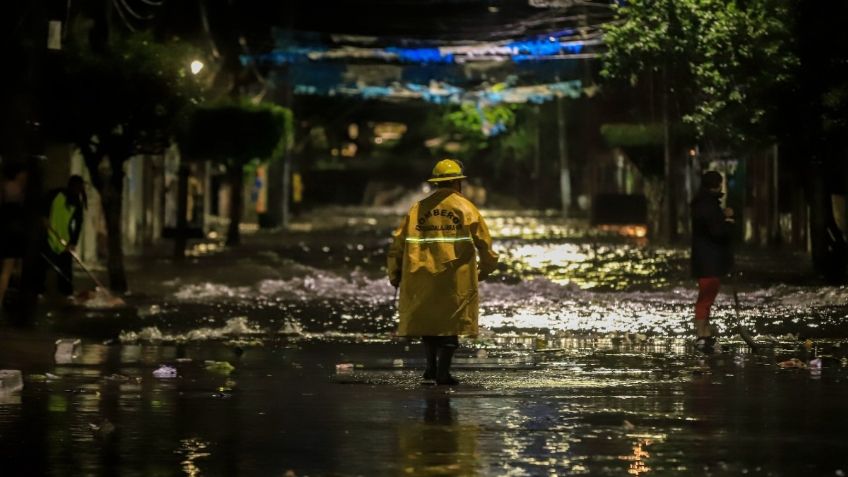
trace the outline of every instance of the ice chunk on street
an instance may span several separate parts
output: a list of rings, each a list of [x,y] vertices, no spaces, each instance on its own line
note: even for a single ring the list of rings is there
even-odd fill
[[[7,394],[21,391],[23,388],[23,384],[21,371],[17,370],[0,370],[0,394]]]
[[[81,342],[79,339],[61,339],[56,341],[56,348],[54,356],[56,364],[71,364],[79,349]]]
[[[161,378],[165,379],[172,378],[177,378],[177,370],[171,366],[163,365],[157,369],[153,372],[153,376],[157,378]]]

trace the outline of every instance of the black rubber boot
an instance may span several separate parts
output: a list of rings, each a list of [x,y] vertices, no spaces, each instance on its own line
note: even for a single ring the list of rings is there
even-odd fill
[[[695,345],[695,349],[705,354],[713,354],[715,350],[715,338],[711,336],[697,338]]]
[[[422,339],[422,343],[425,349],[426,365],[425,371],[421,378],[425,381],[435,381],[437,374],[437,356],[438,348],[437,343],[433,340],[426,337]]]
[[[439,348],[438,359],[438,366],[437,370],[436,383],[440,385],[456,385],[460,383],[450,375],[450,369],[453,356],[456,348],[452,346],[448,347],[443,347]]]

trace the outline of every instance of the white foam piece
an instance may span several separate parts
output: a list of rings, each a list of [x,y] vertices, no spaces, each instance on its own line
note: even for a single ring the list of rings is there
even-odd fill
[[[21,371],[17,370],[0,370],[0,394],[6,394],[18,392],[23,389],[23,383]]]
[[[54,356],[55,362],[58,364],[71,364],[79,349],[81,342],[79,339],[60,339],[56,341],[56,348]]]
[[[157,378],[169,379],[170,378],[177,378],[177,370],[171,366],[163,365],[157,369],[153,371],[153,376]]]

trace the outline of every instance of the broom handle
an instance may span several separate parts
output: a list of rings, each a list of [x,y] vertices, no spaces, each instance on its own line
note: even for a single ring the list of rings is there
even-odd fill
[[[69,249],[66,241],[53,229],[51,225],[47,224],[47,228],[54,236],[66,250],[95,283],[97,287],[106,290],[106,288],[89,269],[73,251]]]

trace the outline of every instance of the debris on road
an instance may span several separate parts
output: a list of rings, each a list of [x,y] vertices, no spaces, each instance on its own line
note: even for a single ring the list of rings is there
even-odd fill
[[[806,364],[800,360],[796,358],[792,358],[790,359],[776,364],[782,369],[799,368],[804,369],[808,368]]]
[[[339,374],[347,373],[351,373],[354,369],[354,365],[351,363],[341,363],[336,365],[336,372]]]
[[[56,364],[70,364],[73,362],[73,358],[78,354],[81,341],[78,339],[60,339],[56,341],[56,349],[54,355],[54,357]]]
[[[224,375],[229,375],[236,368],[226,361],[220,361],[222,362],[208,360],[204,362],[206,371]]]
[[[22,373],[18,370],[0,370],[0,394],[8,394],[21,391],[23,387]]]
[[[157,369],[153,372],[153,376],[157,378],[167,379],[172,378],[177,378],[177,370],[171,366],[163,365]]]

